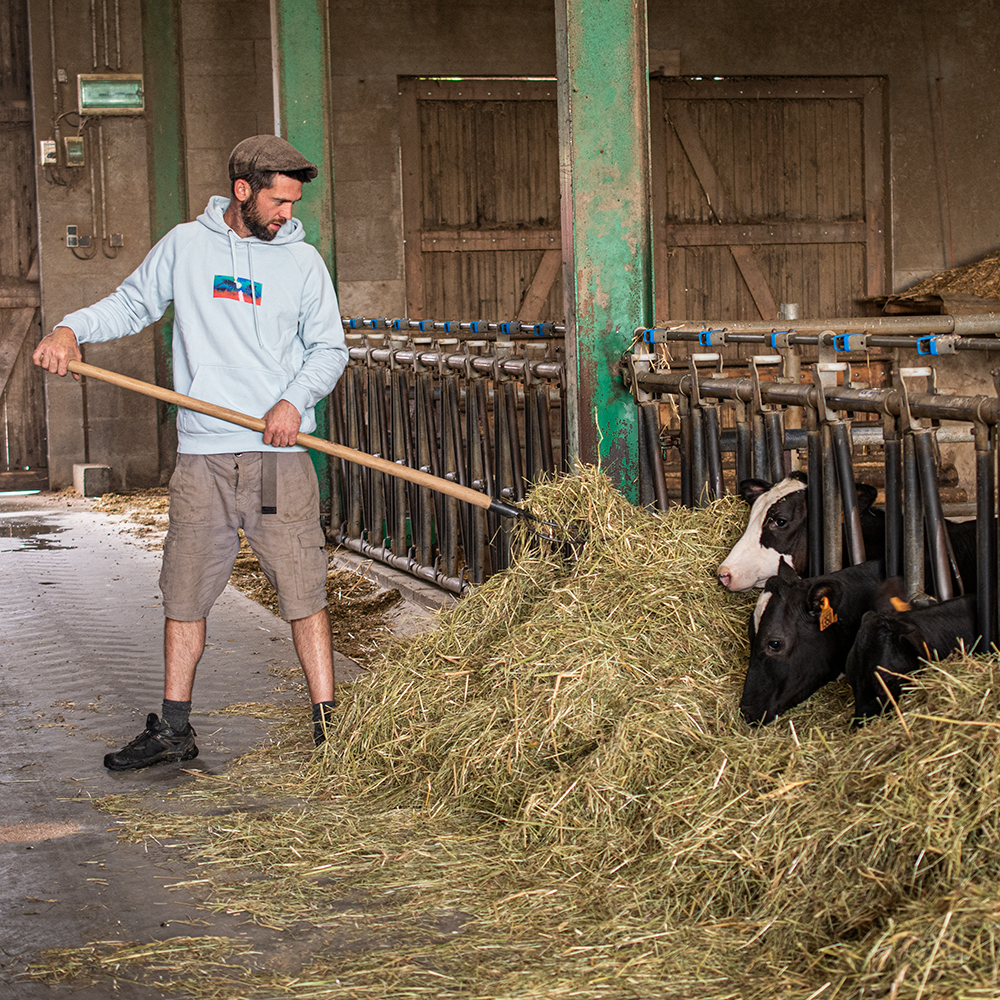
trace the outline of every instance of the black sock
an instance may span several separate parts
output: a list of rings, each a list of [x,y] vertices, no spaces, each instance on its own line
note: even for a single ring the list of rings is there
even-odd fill
[[[312,705],[312,714],[314,743],[318,746],[325,742],[326,736],[326,727],[332,723],[333,710],[336,706],[336,699],[329,701],[324,701]]]
[[[187,730],[189,723],[189,717],[191,706],[191,701],[175,701],[164,699],[162,703],[161,717],[175,733],[182,733]]]

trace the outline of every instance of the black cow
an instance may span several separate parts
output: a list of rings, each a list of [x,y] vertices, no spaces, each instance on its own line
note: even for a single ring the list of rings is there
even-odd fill
[[[780,562],[777,575],[768,580],[758,602],[751,625],[751,653],[740,706],[744,719],[751,724],[768,724],[779,714],[802,702],[821,687],[842,674],[864,614],[875,606],[875,600],[884,577],[883,564],[874,560],[824,576],[803,579],[787,564]]]
[[[902,686],[901,676],[910,675],[919,669],[921,660],[941,659],[962,646],[970,651],[980,639],[975,594],[907,610],[897,610],[892,603],[892,597],[901,598],[901,581],[891,580],[881,588],[875,609],[864,614],[856,640],[847,659],[845,673],[854,693],[856,724],[883,711],[889,700],[877,676],[881,676],[893,699],[898,702]]]
[[[777,573],[779,564],[788,562],[800,575],[808,569],[807,480],[802,473],[793,473],[773,486],[759,480],[745,480],[740,485],[741,497],[752,506],[747,529],[719,567],[717,573],[719,581],[731,591],[740,591],[763,586],[766,580]],[[873,486],[855,483],[866,559],[885,559],[885,513],[872,507],[878,493]],[[975,522],[944,521],[964,586],[973,589],[976,579]],[[925,564],[929,556],[925,551]]]

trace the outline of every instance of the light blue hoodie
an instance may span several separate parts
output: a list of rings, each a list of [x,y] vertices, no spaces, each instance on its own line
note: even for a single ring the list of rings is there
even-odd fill
[[[230,199],[216,196],[196,221],[178,225],[154,246],[141,265],[112,294],[92,306],[67,315],[59,325],[71,327],[80,343],[105,342],[136,333],[161,318],[170,301],[174,301],[173,380],[177,392],[261,418],[280,398],[289,401],[302,415],[302,433],[315,430],[314,405],[333,390],[348,361],[339,307],[331,278],[317,250],[305,242],[303,225],[294,217],[283,225],[271,242],[238,237],[223,220]],[[265,446],[260,433],[182,408],[177,416],[178,452],[197,454],[290,450]]]

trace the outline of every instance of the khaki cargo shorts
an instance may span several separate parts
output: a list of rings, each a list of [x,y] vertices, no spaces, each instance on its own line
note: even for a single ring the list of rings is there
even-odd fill
[[[308,617],[326,607],[327,552],[319,514],[318,481],[308,453],[245,452],[234,454],[199,455],[179,454],[170,483],[169,525],[165,543],[160,579],[165,616],[176,621],[197,621],[205,618],[228,582],[240,547],[238,528],[242,528],[267,578],[278,593],[279,613],[286,621]]]

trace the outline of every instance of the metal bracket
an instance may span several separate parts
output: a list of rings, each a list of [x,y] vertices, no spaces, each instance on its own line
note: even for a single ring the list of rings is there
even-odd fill
[[[950,355],[956,353],[959,337],[954,335],[929,335],[916,338],[916,345],[917,354],[922,356],[929,355]]]
[[[821,363],[817,362],[812,365],[813,383],[817,390],[819,404],[817,408],[822,423],[833,423],[838,419],[836,413],[830,407],[826,399],[825,391],[826,385],[822,376],[825,372],[847,371],[849,366],[842,362],[832,362]]]
[[[768,366],[779,365],[783,362],[780,355],[755,355],[750,357],[750,372],[753,385],[753,400],[755,412],[762,415],[772,409],[770,404],[764,404],[760,387],[759,366],[770,365]]]
[[[836,352],[848,352],[858,350],[867,350],[869,333],[843,333],[843,334],[833,334],[833,347]]]

